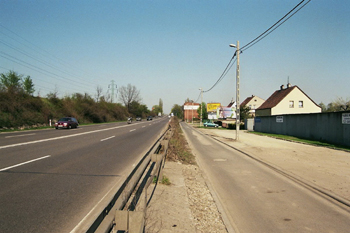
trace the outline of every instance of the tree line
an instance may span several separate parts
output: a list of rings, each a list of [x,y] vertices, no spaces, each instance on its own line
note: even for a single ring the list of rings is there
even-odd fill
[[[131,116],[133,117],[140,116],[144,118],[149,115],[153,115],[158,114],[158,112],[150,111],[147,106],[141,103],[141,98],[139,90],[134,86],[130,84],[119,89],[119,97],[122,103],[111,103],[108,98],[98,93],[95,98],[86,93],[75,93],[69,96],[59,97],[57,91],[51,92],[44,97],[34,96],[35,86],[30,76],[19,75],[14,70],[9,72],[0,74],[0,128],[10,128],[40,126],[44,126],[48,125],[50,120],[55,121],[62,117],[69,116],[77,118],[80,123],[98,123],[118,121],[122,121]],[[157,104],[154,108],[158,111],[161,109]]]
[[[340,97],[338,97],[338,98],[327,105],[321,102],[319,105],[321,108],[323,113],[324,112],[333,112],[346,111],[350,110],[350,99],[348,99],[346,100]]]

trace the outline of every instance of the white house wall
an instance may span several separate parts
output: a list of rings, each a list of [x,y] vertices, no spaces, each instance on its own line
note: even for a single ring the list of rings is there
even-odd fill
[[[320,113],[322,109],[318,106],[305,95],[300,89],[296,88],[294,88],[287,96],[274,107],[271,110],[271,115],[289,114],[308,113]],[[294,107],[290,107],[290,101],[294,101]],[[303,107],[299,107],[299,101],[303,101]]]

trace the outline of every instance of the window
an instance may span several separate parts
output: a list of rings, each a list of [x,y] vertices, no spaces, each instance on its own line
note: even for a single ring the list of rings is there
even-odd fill
[[[303,108],[303,101],[299,101],[299,108]]]
[[[294,101],[289,101],[289,106],[290,108],[294,108]]]

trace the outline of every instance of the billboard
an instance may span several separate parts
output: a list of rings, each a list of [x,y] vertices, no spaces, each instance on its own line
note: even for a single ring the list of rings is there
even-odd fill
[[[207,106],[207,110],[208,114],[210,112],[216,112],[219,107],[220,109],[221,104],[219,103],[208,103]]]
[[[217,117],[222,119],[233,118],[235,119],[236,117],[236,108],[226,107],[222,107],[217,109]]]

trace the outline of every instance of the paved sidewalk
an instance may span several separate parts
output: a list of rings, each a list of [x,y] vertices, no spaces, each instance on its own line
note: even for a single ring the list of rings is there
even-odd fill
[[[270,137],[252,134],[245,131],[240,131],[239,137],[239,141],[234,140],[236,135],[235,130],[211,129],[198,129],[203,133],[211,136],[254,157],[262,160],[274,166],[282,169],[306,182],[325,190],[345,199],[350,203],[350,153],[344,151],[309,145],[277,139]]]

